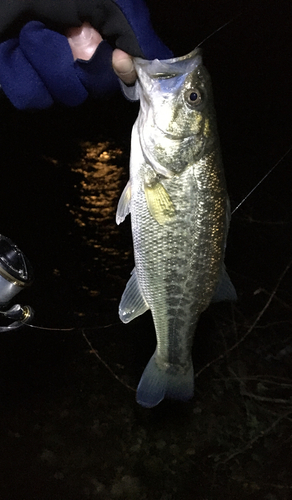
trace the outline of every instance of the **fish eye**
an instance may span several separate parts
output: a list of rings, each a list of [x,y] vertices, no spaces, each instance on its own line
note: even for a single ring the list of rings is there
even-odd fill
[[[203,97],[201,92],[200,90],[196,88],[191,88],[193,89],[188,89],[185,94],[185,99],[188,105],[189,105],[192,107],[198,107],[202,102]]]

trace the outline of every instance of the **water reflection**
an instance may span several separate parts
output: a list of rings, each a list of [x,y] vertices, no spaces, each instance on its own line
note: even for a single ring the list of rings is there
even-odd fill
[[[80,175],[80,182],[75,187],[77,194],[76,204],[70,209],[75,221],[82,230],[83,238],[87,244],[95,249],[100,251],[103,257],[120,255],[125,253],[129,254],[125,248],[121,253],[121,232],[115,222],[115,213],[119,197],[127,180],[128,164],[129,159],[128,154],[119,147],[109,141],[95,143],[89,142],[85,142],[81,144],[82,153],[79,161],[72,166],[72,171]]]

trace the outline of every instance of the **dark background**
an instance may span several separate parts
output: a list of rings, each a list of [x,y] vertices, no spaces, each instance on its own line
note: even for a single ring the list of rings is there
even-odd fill
[[[43,112],[17,112],[2,95],[0,133],[1,143],[0,232],[15,241],[32,263],[35,273],[34,284],[16,298],[21,302],[30,304],[35,310],[34,327],[1,334],[0,367],[0,499],[30,500],[99,498],[192,499],[250,498],[271,500],[292,498],[290,417],[291,399],[291,269],[280,279],[291,258],[291,152],[282,161],[233,215],[228,242],[226,264],[239,298],[237,305],[221,304],[210,307],[202,317],[196,335],[194,350],[195,373],[202,372],[196,379],[196,396],[190,404],[164,402],[153,410],[142,409],[135,403],[135,394],[114,377],[90,350],[83,333],[119,379],[135,388],[144,368],[155,348],[155,335],[150,313],[128,325],[120,324],[117,313],[119,301],[133,265],[132,247],[129,221],[116,228],[114,218],[118,198],[127,180],[131,129],[139,107],[118,95],[105,102],[89,101],[75,110],[58,106]],[[192,1],[148,0],[155,29],[176,55],[183,55],[202,42],[204,61],[212,77],[220,137],[232,210],[292,146],[291,115],[292,8],[289,2]],[[220,360],[207,366],[220,355]]]

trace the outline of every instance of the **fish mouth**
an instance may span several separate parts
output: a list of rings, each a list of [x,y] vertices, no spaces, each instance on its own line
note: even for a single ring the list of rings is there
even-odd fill
[[[176,75],[180,74],[184,74],[186,71],[186,67],[188,63],[196,67],[202,63],[202,53],[200,48],[197,47],[189,53],[185,55],[162,60],[149,60],[138,57],[135,57],[134,61],[138,64],[144,67],[148,67],[155,66],[152,72],[154,77],[160,71],[162,75],[175,73]],[[176,66],[174,69],[174,64]],[[151,75],[151,70],[149,72]]]

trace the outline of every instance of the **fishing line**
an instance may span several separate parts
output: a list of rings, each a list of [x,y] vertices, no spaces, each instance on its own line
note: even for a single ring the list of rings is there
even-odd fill
[[[40,326],[27,323],[23,326],[31,327],[29,328],[35,329],[49,331],[69,332],[74,331],[79,331],[84,332],[82,331],[96,330],[105,329],[116,326],[120,326],[121,325],[120,321],[119,323],[115,323],[106,325],[99,326],[85,327],[71,327],[67,328],[49,327]]]
[[[44,327],[30,324],[26,323],[24,326],[39,330],[52,331],[66,332],[70,332],[75,331],[81,333],[85,341],[90,348],[89,353],[94,355],[103,365],[111,374],[115,379],[128,389],[134,392],[136,392],[135,388],[131,386],[117,375],[114,371],[103,359],[99,354],[97,350],[95,349],[90,341],[87,336],[85,332],[91,330],[104,329],[116,326],[122,323],[115,323],[102,326],[92,327],[80,327],[62,328]]]
[[[237,210],[246,200],[261,184],[272,172],[285,158],[290,152],[292,150],[292,146],[289,147],[289,148],[278,161],[273,166],[249,192],[242,200],[234,209],[231,213],[232,216]]]
[[[285,158],[290,152],[292,150],[292,146],[290,146],[290,147],[283,155],[278,161],[261,179],[248,193],[241,201],[233,210],[231,213],[232,216],[238,209],[247,199],[262,183],[273,171]],[[200,42],[197,46],[198,47],[199,47],[210,38],[214,35],[233,22],[239,17],[246,13],[241,11],[239,14],[232,18],[214,31]]]
[[[199,47],[210,38],[217,33],[227,26],[231,23],[235,21],[236,19],[242,15],[242,13],[241,11],[238,15],[232,18],[221,26],[214,31],[200,42],[197,46],[197,48]]]
[[[121,325],[121,323],[108,324],[108,325],[93,327],[82,327],[60,328],[45,327],[29,324],[22,325],[35,329],[40,330],[50,331],[69,332],[75,331],[81,333],[85,341],[90,348],[89,353],[94,355],[110,373],[113,377],[125,387],[131,391],[136,392],[135,388],[131,386],[116,374],[112,368],[104,360],[93,346],[87,336],[85,332],[91,330],[104,329],[119,325]]]
[[[116,374],[111,368],[100,356],[87,337],[83,329],[81,333],[90,348],[90,353],[94,354],[97,358],[111,374],[113,377],[128,389],[136,393],[136,389],[131,386],[124,381],[119,377]]]

